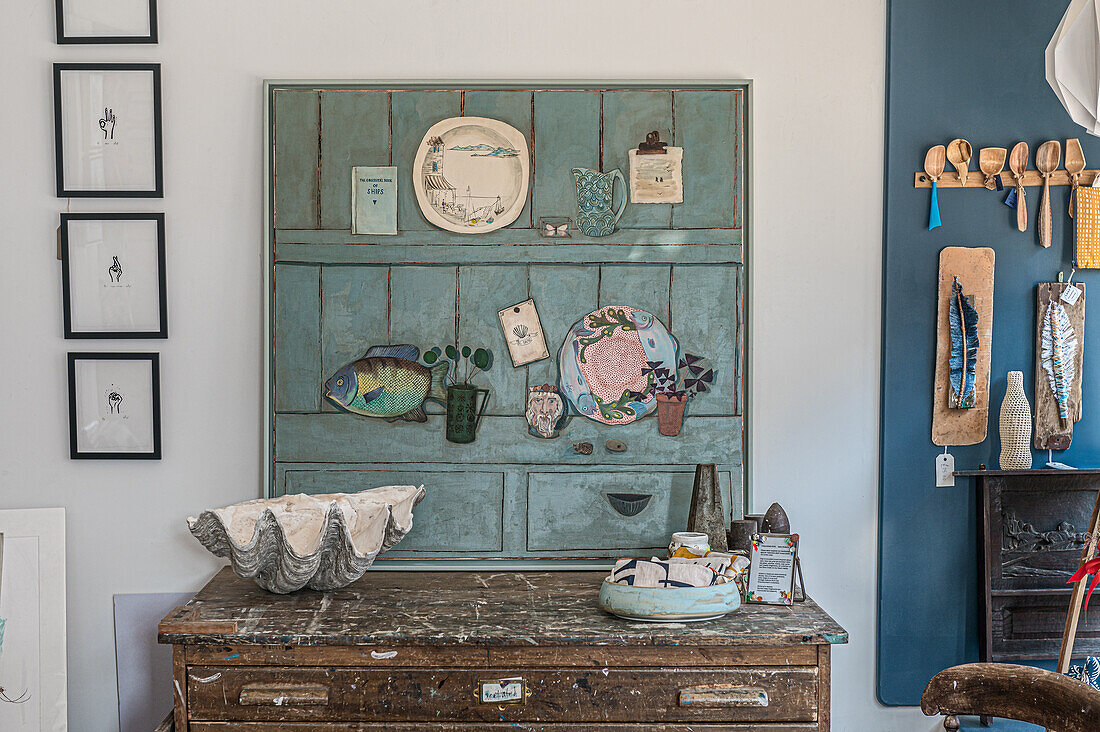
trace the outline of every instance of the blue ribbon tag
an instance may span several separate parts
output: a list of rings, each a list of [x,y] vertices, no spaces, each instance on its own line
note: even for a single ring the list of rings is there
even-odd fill
[[[937,184],[934,180],[932,184],[929,216],[928,229],[930,231],[937,227],[941,226],[941,220],[937,195]]]
[[[1009,192],[1004,200],[1005,205],[1011,208],[1016,208],[1016,204],[1017,200],[1015,187],[1009,189]]]
[[[1003,184],[1002,179],[1000,174],[996,174],[995,179],[996,191],[1003,191]]]

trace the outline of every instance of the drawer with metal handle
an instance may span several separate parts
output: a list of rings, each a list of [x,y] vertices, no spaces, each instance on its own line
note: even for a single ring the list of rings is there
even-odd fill
[[[585,722],[814,722],[817,718],[818,672],[816,666],[658,669],[618,668],[391,669],[354,667],[235,667],[189,666],[187,671],[187,702],[192,720],[287,721],[444,722],[556,721]]]

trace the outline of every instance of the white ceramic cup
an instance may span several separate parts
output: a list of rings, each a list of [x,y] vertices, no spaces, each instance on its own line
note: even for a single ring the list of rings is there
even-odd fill
[[[697,556],[703,556],[710,551],[709,538],[707,534],[694,532],[677,532],[673,534],[669,547],[669,557],[673,556],[678,549],[685,548],[693,554]]]

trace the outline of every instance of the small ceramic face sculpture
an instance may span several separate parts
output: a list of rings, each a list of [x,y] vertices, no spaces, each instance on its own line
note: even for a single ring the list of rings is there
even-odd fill
[[[528,395],[525,415],[529,425],[529,433],[534,436],[547,439],[558,437],[565,415],[565,407],[563,399],[555,387],[547,384],[540,386],[530,387]]]

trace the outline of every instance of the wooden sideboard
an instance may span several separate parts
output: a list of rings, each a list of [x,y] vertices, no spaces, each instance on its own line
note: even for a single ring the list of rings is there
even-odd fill
[[[996,662],[1058,659],[1072,590],[1069,579],[1079,565],[1097,493],[1100,488],[1100,469],[1073,470],[959,471],[956,476],[974,478],[978,488],[980,601],[981,631],[979,660]],[[1082,616],[1077,632],[1075,648],[1079,655],[1095,655],[1100,652],[1100,603],[1093,603],[1087,619]]]
[[[479,732],[512,730],[634,732],[803,732],[829,730],[830,645],[847,642],[847,632],[811,600],[791,607],[748,605],[723,619],[698,624],[630,623],[605,614],[596,604],[603,572],[371,572],[349,587],[328,593],[270,594],[224,568],[188,603],[166,616],[159,625],[159,642],[173,644],[176,732],[322,732],[356,730]],[[481,683],[521,679],[522,701],[510,704],[483,703]]]

